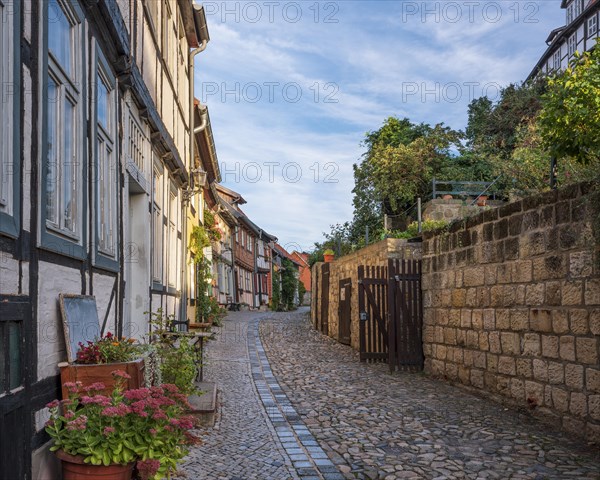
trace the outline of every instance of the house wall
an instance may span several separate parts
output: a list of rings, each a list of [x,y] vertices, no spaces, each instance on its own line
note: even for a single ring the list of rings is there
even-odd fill
[[[328,335],[339,341],[339,319],[338,312],[340,292],[339,285],[341,280],[350,278],[352,284],[351,307],[351,347],[359,350],[358,277],[358,269],[359,265],[380,266],[387,265],[388,259],[413,259],[420,258],[420,244],[408,242],[402,239],[385,239],[336,260],[330,263],[329,286],[328,327]],[[312,299],[313,324],[316,325],[321,314],[321,305],[323,300],[322,279],[322,263],[313,264],[312,272],[313,284],[316,284],[317,288]]]
[[[424,346],[426,373],[474,387],[531,409],[567,430],[596,442],[600,440],[600,262],[598,237],[594,237],[592,222],[598,215],[598,192],[591,196],[588,185],[576,185],[557,191],[552,191],[479,214],[452,225],[449,233],[424,234],[423,249]]]
[[[107,330],[115,331],[121,321],[124,334],[141,338],[147,330],[147,311],[162,306],[170,312],[179,312],[178,299],[184,280],[178,275],[169,291],[167,277],[150,296],[153,251],[151,218],[153,163],[161,164],[164,185],[174,184],[178,194],[177,227],[184,225],[181,198],[187,173],[176,164],[187,166],[189,105],[187,83],[188,46],[180,41],[178,1],[169,0],[173,28],[170,50],[162,49],[162,21],[153,22],[147,7],[157,8],[153,18],[161,19],[165,2],[126,1],[70,2],[81,26],[75,65],[78,75],[80,115],[75,119],[73,144],[79,149],[80,186],[76,202],[79,206],[77,240],[50,230],[45,219],[47,204],[43,191],[49,188],[45,176],[48,169],[48,102],[47,64],[49,57],[44,31],[48,28],[49,1],[10,1],[10,24],[15,30],[15,46],[9,52],[15,75],[14,116],[11,126],[14,132],[11,172],[14,183],[14,200],[8,209],[0,208],[0,301],[5,303],[23,302],[26,317],[20,320],[22,340],[22,390],[0,393],[1,411],[7,425],[20,425],[18,433],[1,428],[2,444],[8,434],[23,448],[24,474],[20,475],[14,466],[11,474],[28,478],[57,478],[47,451],[47,436],[44,432],[45,404],[60,395],[57,363],[66,360],[63,330],[58,307],[58,296],[61,292],[96,296],[100,324],[106,318]],[[107,224],[116,239],[114,252],[109,256],[98,253],[99,209],[97,203],[99,188],[96,121],[96,76],[98,68],[104,68],[112,88],[111,119],[114,123],[112,180],[105,183],[115,187],[109,198],[113,201],[114,222]],[[130,117],[137,122],[141,135],[136,141],[143,158],[137,164],[130,148]],[[183,236],[176,236],[177,258],[160,253],[164,274],[168,261],[182,261]],[[170,58],[176,58],[169,73],[170,81],[162,82]],[[133,67],[123,62],[126,57],[136,59]],[[163,246],[168,249],[167,234],[163,231]],[[83,128],[84,120],[89,120],[90,128]],[[60,132],[72,131],[62,125]]]

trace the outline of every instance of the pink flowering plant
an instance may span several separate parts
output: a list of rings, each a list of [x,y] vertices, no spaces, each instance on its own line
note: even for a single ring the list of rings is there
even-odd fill
[[[123,384],[129,376],[126,372],[116,370],[111,373],[117,380],[115,388],[110,397],[98,394],[105,386],[99,382],[83,388],[81,382],[69,382],[64,385],[69,391],[69,398],[61,401],[56,400],[47,405],[52,415],[45,429],[54,440],[51,451],[62,450],[68,454],[84,456],[84,462],[95,465],[126,464],[137,462],[137,470],[143,480],[167,478],[175,469],[178,461],[187,454],[186,445],[198,441],[189,431],[194,426],[192,417],[184,416],[185,409],[188,405],[186,396],[179,392],[176,386],[170,384],[123,391]]]

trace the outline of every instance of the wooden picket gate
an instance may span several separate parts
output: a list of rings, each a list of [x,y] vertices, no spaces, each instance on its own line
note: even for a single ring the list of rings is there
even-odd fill
[[[388,362],[391,371],[398,370],[419,371],[423,369],[422,326],[421,261],[390,259],[387,266],[358,266],[360,339],[360,361],[365,362]]]

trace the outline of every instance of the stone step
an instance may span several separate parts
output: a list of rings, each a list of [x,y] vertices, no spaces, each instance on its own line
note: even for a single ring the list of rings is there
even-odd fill
[[[206,427],[210,427],[214,426],[216,418],[217,402],[217,384],[214,382],[196,382],[195,385],[201,393],[191,395],[187,398],[191,406],[191,412],[198,420],[199,424]]]

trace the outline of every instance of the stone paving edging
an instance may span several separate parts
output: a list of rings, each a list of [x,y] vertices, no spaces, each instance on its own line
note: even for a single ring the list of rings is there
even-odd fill
[[[345,480],[343,476],[321,447],[316,439],[310,432],[281,388],[273,374],[259,335],[259,320],[255,319],[249,323],[247,333],[248,350],[251,367],[252,377],[260,399],[282,445],[300,479],[305,480]]]

